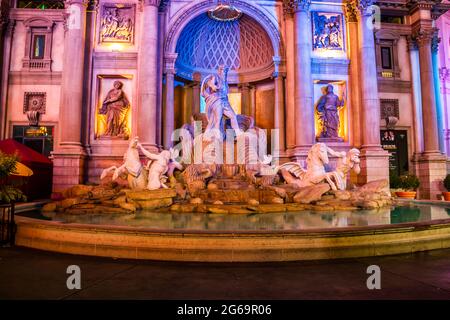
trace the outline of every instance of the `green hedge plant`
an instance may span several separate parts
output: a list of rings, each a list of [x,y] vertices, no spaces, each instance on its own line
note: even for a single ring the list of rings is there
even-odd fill
[[[415,191],[419,188],[420,184],[420,182],[417,176],[413,174],[407,174],[399,177],[399,187],[407,191]]]
[[[26,196],[22,192],[22,191],[12,184],[9,180],[10,175],[15,171],[18,159],[17,155],[9,155],[5,154],[0,151],[0,203],[7,204],[13,202],[22,201],[26,201]]]
[[[450,191],[450,174],[447,174],[444,180],[443,179],[444,186],[449,193]]]

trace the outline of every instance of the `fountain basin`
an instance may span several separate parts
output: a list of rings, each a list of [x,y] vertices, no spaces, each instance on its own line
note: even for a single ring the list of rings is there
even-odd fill
[[[160,213],[164,223],[147,223],[146,217],[140,217],[143,223],[134,215],[120,216],[122,220],[114,222],[114,219],[103,221],[95,217],[76,217],[71,220],[51,221],[21,216],[16,217],[17,227],[16,245],[64,253],[120,258],[181,261],[236,262],[290,261],[363,257],[407,253],[450,247],[450,211],[447,207],[409,202],[416,208],[421,209],[420,213],[405,214],[391,211],[389,217],[379,210],[368,213],[354,212],[317,213],[312,212],[282,213],[272,213],[256,215],[243,215],[182,214]],[[235,221],[235,225],[221,225],[213,222],[220,218]],[[278,227],[293,219],[291,227],[282,229]],[[246,219],[250,221],[253,228],[246,227],[240,219]],[[367,219],[355,219],[367,213]],[[155,217],[155,213],[147,212],[148,217]],[[337,223],[330,223],[337,216]],[[174,220],[174,216],[183,221]],[[268,219],[271,223],[262,223]]]

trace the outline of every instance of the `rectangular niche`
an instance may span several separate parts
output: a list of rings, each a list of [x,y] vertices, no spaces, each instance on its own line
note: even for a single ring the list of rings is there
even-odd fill
[[[340,13],[312,12],[313,51],[344,51],[344,34],[343,15]]]
[[[101,11],[99,31],[99,39],[100,43],[126,43],[130,44],[134,43],[135,29],[135,4],[115,3],[106,3],[102,5]]]
[[[134,106],[133,100],[133,80],[131,75],[97,75],[97,99],[94,112],[94,127],[95,139],[104,140],[128,140],[131,134],[132,114]],[[118,83],[118,87],[114,86]]]
[[[316,80],[313,87],[314,91],[314,111],[315,133],[317,140],[323,142],[340,142],[348,141],[348,105],[347,90],[346,81],[342,80]],[[318,109],[319,103],[322,97],[327,94],[327,86],[332,84],[333,88],[333,93],[338,96],[339,100],[344,100],[343,106],[339,107],[337,113],[339,120],[339,124],[337,130],[338,137],[335,139],[328,139],[328,141],[326,137],[323,141],[322,133],[324,129],[324,124],[322,120],[323,114],[320,113]],[[333,126],[333,123],[328,124]]]

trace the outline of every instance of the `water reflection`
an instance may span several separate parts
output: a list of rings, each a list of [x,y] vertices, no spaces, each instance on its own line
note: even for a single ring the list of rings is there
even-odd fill
[[[342,228],[356,226],[367,226],[393,224],[450,218],[450,208],[425,205],[415,205],[413,206],[401,206],[376,210],[325,212],[315,212],[311,211],[255,214],[214,214],[192,213],[160,213],[145,211],[132,215],[115,214],[101,215],[76,215],[54,214],[51,219],[67,223],[74,223],[108,225],[116,225],[160,229],[172,229],[177,230],[181,229],[194,230],[227,231],[285,230],[300,230],[318,228]]]

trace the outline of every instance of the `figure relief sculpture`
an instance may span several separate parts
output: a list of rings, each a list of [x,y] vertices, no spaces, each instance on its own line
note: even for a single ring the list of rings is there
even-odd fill
[[[108,93],[102,104],[102,106],[99,111],[99,114],[105,115],[105,120],[106,124],[105,129],[101,136],[110,137],[116,137],[126,139],[128,139],[127,116],[130,105],[129,101],[125,93],[122,89],[124,84],[120,81],[114,81],[113,88]]]
[[[108,6],[104,6],[102,19],[101,21],[100,38],[102,42],[132,42],[133,38],[134,18],[134,9],[130,6],[126,6],[119,8],[115,6],[114,7]]]
[[[237,117],[228,100],[228,94],[229,88],[227,79],[229,68],[222,65],[218,67],[217,74],[207,76],[203,81],[201,87],[201,93],[205,100],[206,104],[206,111],[208,123],[205,132],[205,138],[207,139],[220,133],[222,134],[222,138],[225,137],[224,128],[224,116],[230,120],[232,129],[234,130],[237,136],[241,134],[241,131],[238,124]]]
[[[171,151],[165,150],[162,151],[158,154],[149,152],[140,144],[138,144],[138,147],[141,151],[149,160],[145,168],[148,170],[148,177],[147,190],[156,190],[162,188],[168,188],[166,184],[167,179],[166,173],[171,172],[172,174],[171,166],[175,166],[181,170],[182,166],[178,162],[174,161],[170,162],[173,157],[173,149],[169,150]]]
[[[167,180],[166,174],[171,175],[175,169],[182,170],[181,164],[174,160],[175,156],[172,148],[170,151],[164,150],[158,154],[152,153],[146,150],[139,142],[138,136],[131,140],[128,148],[124,156],[124,163],[119,167],[113,166],[103,170],[100,179],[104,179],[110,172],[113,172],[112,180],[115,181],[119,177],[127,179],[130,189],[135,190],[142,190],[146,189],[150,190],[154,190],[162,188],[169,188],[164,184]],[[139,149],[149,160],[146,166],[143,165],[139,156]]]
[[[360,150],[355,148],[351,148],[347,153],[343,152],[339,158],[337,166],[334,172],[333,177],[335,183],[338,190],[346,190],[347,186],[347,176],[352,169],[354,173],[359,174],[361,170],[360,165]]]
[[[343,43],[342,20],[342,14],[335,14],[319,12],[312,12],[313,22],[313,46],[314,50],[343,50]]]
[[[319,101],[317,105],[317,111],[320,116],[320,121],[322,126],[322,130],[320,134],[319,141],[343,141],[343,139],[339,137],[339,132],[340,122],[339,113],[344,105],[345,99],[340,100],[338,96],[333,92],[333,87],[330,83],[327,87],[327,93],[322,96]]]

